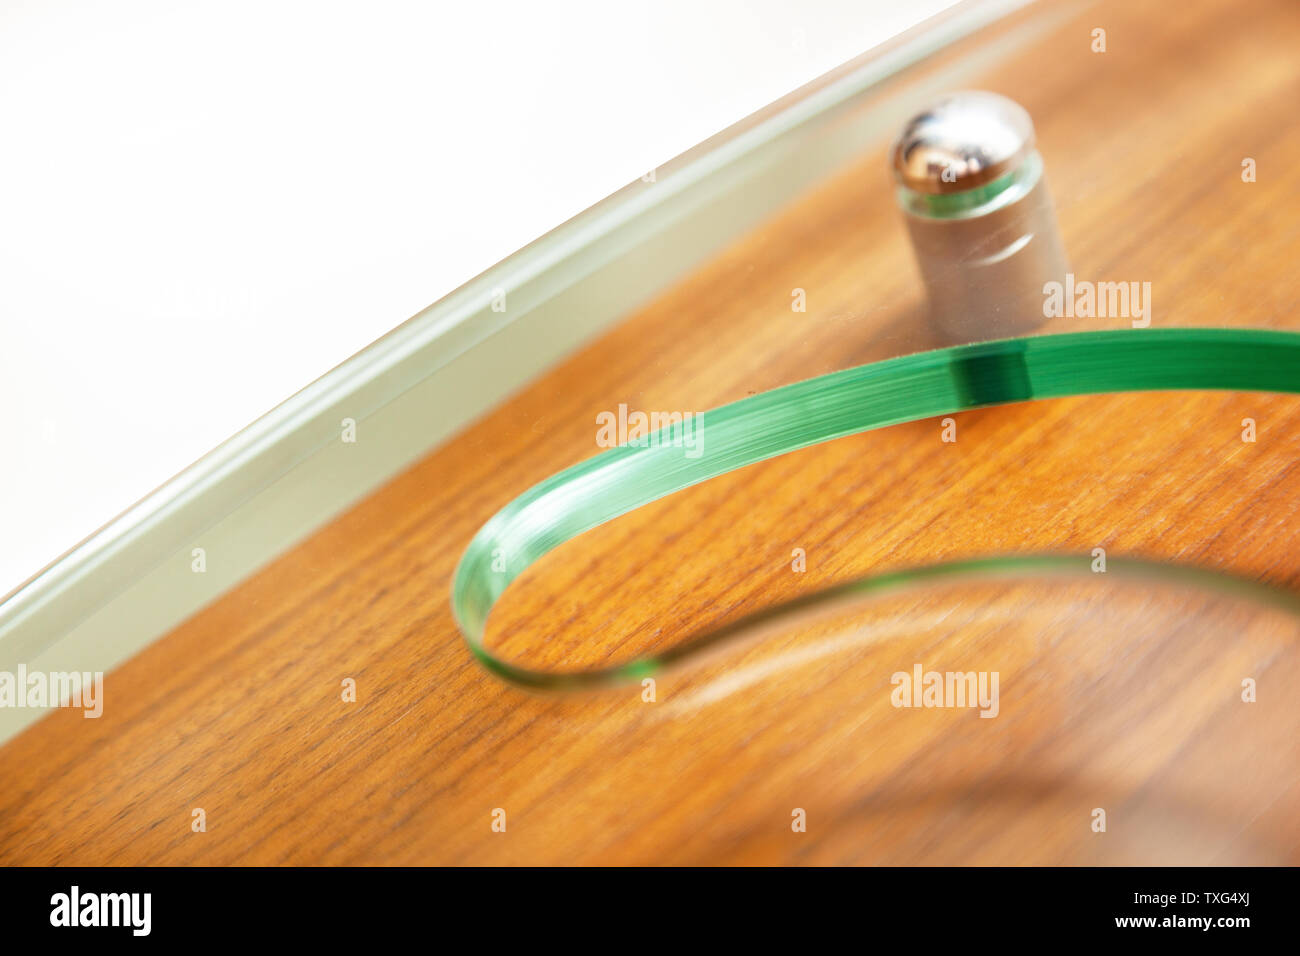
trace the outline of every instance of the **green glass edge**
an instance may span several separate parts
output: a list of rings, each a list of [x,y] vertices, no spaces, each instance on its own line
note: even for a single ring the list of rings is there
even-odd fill
[[[566,689],[640,678],[759,623],[844,596],[953,576],[1060,573],[1087,567],[1088,555],[1002,556],[874,575],[771,608],[664,653],[615,667],[571,672],[527,670],[495,657],[482,646],[488,613],[509,584],[527,567],[559,545],[588,530],[672,493],[762,460],[863,431],[995,405],[1080,395],[1142,391],[1217,390],[1300,393],[1300,334],[1258,329],[1179,328],[1083,332],[1015,338],[928,351],[833,372],[755,395],[701,414],[696,421],[704,454],[690,459],[669,441],[615,447],[547,478],[505,506],[474,535],[455,572],[452,588],[452,610],[472,652],[490,672],[521,685],[541,689]],[[1300,598],[1258,584],[1200,570],[1136,561],[1110,562],[1113,572],[1176,579],[1250,595],[1300,614]],[[493,571],[494,561],[504,561],[504,570]]]

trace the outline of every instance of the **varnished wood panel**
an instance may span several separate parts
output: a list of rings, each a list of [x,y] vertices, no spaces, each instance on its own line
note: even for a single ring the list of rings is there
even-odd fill
[[[885,170],[884,144],[110,676],[103,719],[58,711],[0,750],[0,860],[9,863],[964,862],[1300,862],[1298,644],[1287,620],[1214,600],[1128,592],[1117,603],[1032,589],[906,594],[867,610],[867,630],[817,625],[773,635],[663,679],[651,704],[637,687],[561,698],[523,693],[482,672],[465,650],[447,606],[451,571],[473,532],[500,506],[546,475],[595,452],[596,414],[617,408],[696,411],[811,375],[929,346],[918,280]],[[807,591],[871,572],[984,553],[1092,550],[1201,564],[1300,591],[1300,400],[1228,393],[1120,396],[1035,403],[958,415],[958,442],[942,444],[935,421],[835,441],[723,477],[612,523],[548,555],[507,593],[492,623],[492,645],[532,666],[575,667],[678,644],[698,631]],[[1012,95],[1033,113],[1074,272],[1082,278],[1152,282],[1153,324],[1299,327],[1300,241],[1292,158],[1300,154],[1300,10],[1289,2],[1092,5],[980,75],[977,85]],[[939,669],[999,669],[1005,681],[999,718],[891,707],[888,676],[917,662]],[[893,96],[1028,23],[1032,11],[983,33],[890,85]],[[1116,320],[1059,320],[1049,331],[1116,326]],[[1259,681],[1258,703],[1239,701],[1245,677]],[[1107,29],[1107,53],[1090,51],[1091,29]],[[340,700],[341,679],[357,680],[358,703]],[[1109,812],[1107,834],[1088,827],[1095,807]],[[1241,182],[1242,158],[1257,160],[1258,182]],[[1244,417],[1258,421],[1258,442],[1240,441]],[[190,832],[194,807],[207,811],[207,833]],[[807,811],[808,832],[791,832],[792,809]],[[791,572],[792,549],[807,551],[807,573]],[[794,288],[806,290],[807,313],[790,311]],[[490,831],[493,809],[506,810],[506,833]]]

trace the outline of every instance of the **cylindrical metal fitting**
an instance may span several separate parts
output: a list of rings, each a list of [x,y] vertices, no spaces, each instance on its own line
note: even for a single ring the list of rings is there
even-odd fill
[[[945,97],[907,123],[892,150],[892,166],[918,264],[927,289],[932,323],[946,342],[966,342],[1020,335],[1044,323],[1045,283],[1063,281],[1068,267],[1030,118],[1023,108],[1003,96],[986,92],[962,92]]]

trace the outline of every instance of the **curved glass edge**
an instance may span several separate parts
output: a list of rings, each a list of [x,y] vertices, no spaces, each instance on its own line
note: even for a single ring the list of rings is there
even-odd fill
[[[812,445],[872,429],[988,406],[1069,396],[1136,391],[1219,390],[1300,393],[1300,333],[1248,329],[1184,328],[1086,332],[1016,338],[933,350],[838,371],[749,397],[702,414],[698,422],[707,449],[699,458],[686,458],[666,428],[635,443],[624,444],[555,474],[522,494],[490,519],[472,539],[454,574],[451,599],[454,616],[472,652],[489,671],[525,687],[563,689],[641,678],[657,669],[767,619],[852,594],[952,574],[1060,571],[1079,567],[1080,556],[995,557],[869,577],[770,609],[735,625],[704,635],[666,653],[609,668],[570,672],[542,672],[519,668],[494,656],[483,644],[488,613],[502,593],[524,569],[561,544],[590,529],[658,499],[733,470]],[[1224,574],[1156,563],[1124,562],[1138,573],[1180,577],[1207,586],[1223,586]],[[1230,579],[1233,590],[1247,590],[1300,615],[1300,598],[1244,580]]]

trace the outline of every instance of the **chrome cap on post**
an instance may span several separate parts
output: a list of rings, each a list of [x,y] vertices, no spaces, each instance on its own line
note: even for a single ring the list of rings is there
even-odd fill
[[[1043,286],[1050,281],[1061,281],[1068,268],[1029,113],[1012,100],[990,92],[971,91],[947,95],[906,122],[889,156],[916,257],[927,289],[932,323],[945,342],[969,342],[1022,334],[1045,323]]]

